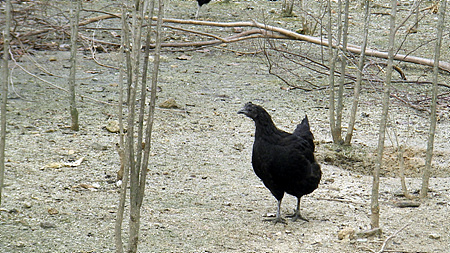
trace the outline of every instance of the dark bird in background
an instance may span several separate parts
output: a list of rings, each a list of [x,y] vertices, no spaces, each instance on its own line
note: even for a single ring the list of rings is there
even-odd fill
[[[277,200],[278,202],[276,218],[272,221],[286,223],[280,214],[281,201],[285,193],[292,195],[297,197],[297,206],[293,215],[289,216],[294,221],[298,219],[307,220],[300,215],[300,203],[301,197],[312,192],[318,188],[322,173],[319,165],[315,159],[314,154],[315,147],[307,116],[302,121],[296,128],[292,134],[286,132],[278,129],[274,124],[271,117],[263,107],[248,102],[238,113],[243,114],[254,120],[256,129],[252,155],[252,163],[254,171]]]
[[[197,0],[198,4],[198,8],[195,16],[195,19],[198,19],[199,12],[202,5],[208,4],[211,0]]]

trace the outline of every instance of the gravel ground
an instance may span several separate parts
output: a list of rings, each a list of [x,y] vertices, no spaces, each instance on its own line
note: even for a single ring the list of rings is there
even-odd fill
[[[380,186],[381,218],[380,223],[383,233],[380,237],[361,237],[338,239],[338,233],[343,230],[361,231],[369,228],[370,220],[371,170],[376,146],[381,94],[372,89],[364,90],[358,122],[352,148],[341,148],[330,144],[327,91],[286,90],[285,84],[268,73],[263,56],[239,54],[226,50],[237,46],[181,52],[164,51],[158,104],[170,98],[174,98],[180,109],[157,109],[149,173],[142,213],[139,251],[144,252],[377,252],[386,239],[392,236],[386,249],[395,252],[447,252],[450,247],[449,190],[450,183],[448,157],[449,149],[449,118],[445,115],[438,124],[435,142],[436,157],[430,182],[430,198],[420,202],[420,207],[399,208],[397,204],[402,201],[400,181],[396,176],[395,153],[395,135],[407,146],[407,184],[412,193],[420,188],[420,174],[428,130],[427,115],[405,106],[393,98],[387,145],[386,164]],[[66,94],[23,73],[16,68],[13,73],[14,88],[10,95],[8,116],[7,163],[3,202],[0,208],[0,252],[114,252],[114,224],[119,194],[115,181],[119,160],[115,147],[119,136],[105,130],[106,124],[118,118],[115,106],[84,99],[79,101],[81,131],[71,132]],[[236,113],[248,101],[263,105],[269,111],[278,127],[291,132],[307,113],[317,144],[317,157],[322,166],[323,178],[318,190],[302,199],[302,213],[311,222],[290,222],[286,225],[263,222],[265,217],[273,215],[276,210],[276,201],[252,171],[250,159],[254,128],[253,121]],[[118,101],[117,72],[100,67],[80,53],[79,93],[112,104]],[[34,59],[56,75],[67,76],[69,52],[65,51],[34,51]],[[168,16],[182,17],[182,13],[195,13],[194,1],[169,1]],[[249,13],[249,8],[258,2],[229,3],[231,16],[221,13],[223,20],[247,18],[234,13]],[[66,86],[63,78],[42,74],[30,60],[23,58],[19,63],[30,71],[60,86]],[[214,2],[202,9],[200,19],[210,19],[226,4]],[[97,55],[100,61],[110,64],[117,63],[117,53],[110,52]],[[295,197],[285,196],[282,207],[283,215],[295,208]],[[430,72],[427,68],[415,66],[404,68],[409,76]],[[263,2],[264,6],[257,6],[255,13],[265,7],[270,15],[272,2]],[[82,159],[79,165],[71,167],[60,165]],[[244,44],[247,50],[255,50],[253,43]],[[345,101],[350,101],[352,90],[348,88]],[[178,59],[187,54],[188,60]]]

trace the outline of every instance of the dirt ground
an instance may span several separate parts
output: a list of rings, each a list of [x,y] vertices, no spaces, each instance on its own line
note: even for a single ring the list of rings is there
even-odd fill
[[[400,180],[397,176],[396,143],[407,145],[406,162],[408,189],[415,195],[420,188],[428,128],[427,113],[416,111],[393,99],[387,139],[387,149],[380,187],[381,221],[382,235],[368,238],[357,236],[340,240],[337,234],[343,230],[361,231],[370,228],[371,173],[377,141],[381,94],[374,89],[364,90],[352,148],[332,145],[329,129],[328,90],[304,91],[297,89],[287,90],[285,84],[269,73],[263,55],[237,53],[233,50],[257,51],[257,43],[247,42],[242,44],[185,51],[164,50],[157,105],[170,98],[175,99],[179,109],[157,108],[149,173],[142,213],[139,252],[377,252],[388,237],[387,252],[449,252],[450,246],[450,198],[449,133],[448,100],[441,100],[441,118],[437,126],[435,145],[436,152],[430,184],[430,196],[417,207],[400,208],[397,204],[402,201]],[[71,130],[66,94],[26,74],[16,67],[12,71],[14,85],[10,89],[8,110],[7,163],[3,202],[0,208],[0,252],[111,252],[115,250],[113,232],[119,193],[115,180],[119,160],[115,147],[119,136],[104,129],[108,122],[117,120],[118,72],[101,67],[91,60],[89,51],[80,50],[78,80],[79,93],[111,104],[100,103],[85,99],[78,101],[81,129],[78,133]],[[322,166],[323,178],[318,189],[302,199],[302,214],[311,221],[274,224],[262,221],[276,212],[276,201],[252,171],[250,160],[254,129],[253,121],[236,113],[248,100],[261,105],[267,109],[280,129],[292,131],[307,113],[317,144],[317,159]],[[278,12],[282,2],[254,1],[232,1],[231,3],[213,2],[201,10],[200,19],[229,21],[248,20],[264,13],[278,25],[295,26],[295,21],[280,18]],[[18,63],[34,74],[65,88],[68,73],[69,51],[34,51],[33,60],[58,76],[45,75],[29,58],[22,57]],[[166,3],[167,17],[186,18],[195,14],[196,3],[192,1],[170,1]],[[112,65],[117,64],[117,52],[97,53],[99,61]],[[406,75],[412,76],[430,72],[429,68],[404,64]],[[286,195],[282,205],[282,215],[292,212],[296,202],[294,197]],[[60,165],[82,159],[81,164],[71,167]],[[346,89],[346,103],[351,100],[353,89]],[[448,74],[442,73],[443,82],[449,84]],[[104,1],[89,1],[100,6]],[[358,16],[353,14],[356,27]],[[426,90],[416,92],[430,95]],[[374,27],[383,25],[375,22]]]

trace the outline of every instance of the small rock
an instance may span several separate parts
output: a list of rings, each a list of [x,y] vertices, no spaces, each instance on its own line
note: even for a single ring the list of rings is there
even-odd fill
[[[276,213],[266,213],[265,217],[276,217]]]
[[[168,99],[163,102],[159,104],[159,107],[167,109],[174,109],[179,108],[179,107],[176,102],[175,99],[171,98]]]
[[[56,228],[56,225],[50,222],[41,222],[40,225],[41,228],[45,229]]]
[[[59,213],[59,211],[57,209],[53,208],[48,208],[48,213],[51,215],[55,215]]]
[[[430,239],[439,240],[441,237],[441,235],[439,234],[432,233],[434,234],[430,234],[429,237]]]
[[[106,127],[105,125],[106,130],[112,133],[118,133],[120,131],[119,122],[114,120],[110,120],[112,121],[108,121]]]
[[[29,202],[25,202],[23,205],[23,207],[28,209],[32,207],[32,204]]]
[[[330,155],[329,155],[325,157],[324,160],[325,162],[330,164],[334,162],[335,161],[334,157],[333,157]]]
[[[91,145],[93,149],[101,151],[108,150],[108,146],[107,145],[103,145],[96,142]]]
[[[67,51],[70,50],[70,45],[68,44],[61,44],[60,46],[59,44],[59,49],[63,51]]]
[[[13,243],[14,247],[21,248],[26,247],[26,244],[24,242],[20,241],[17,241]]]
[[[241,151],[245,149],[245,148],[244,144],[240,143],[235,143],[233,147],[235,149],[239,151]]]
[[[96,182],[92,184],[93,188],[99,189],[101,187],[99,183]]]
[[[348,227],[343,229],[338,232],[338,239],[341,240],[347,240],[354,239],[355,235],[355,230],[352,228],[351,228]]]
[[[184,54],[183,54],[179,56],[175,59],[182,60],[191,60],[192,58],[192,56]]]
[[[335,180],[333,178],[329,178],[324,180],[324,184],[330,184],[334,183]]]

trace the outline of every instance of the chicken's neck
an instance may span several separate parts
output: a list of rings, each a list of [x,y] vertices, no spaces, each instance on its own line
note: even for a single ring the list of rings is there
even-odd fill
[[[257,136],[270,135],[275,134],[278,130],[274,124],[270,116],[268,115],[262,115],[256,120],[255,121],[256,130],[255,135]]]

